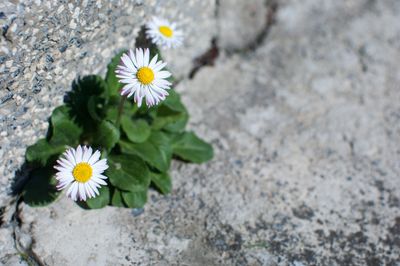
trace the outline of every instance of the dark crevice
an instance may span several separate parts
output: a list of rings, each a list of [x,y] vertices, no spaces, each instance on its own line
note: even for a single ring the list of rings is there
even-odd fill
[[[14,247],[18,253],[22,260],[26,261],[28,265],[37,266],[43,266],[45,265],[41,260],[37,254],[32,250],[33,240],[32,243],[28,246],[30,247],[22,247],[19,241],[20,230],[22,222],[20,215],[20,210],[19,206],[22,201],[21,197],[19,196],[18,196],[13,204],[15,204],[15,207],[14,212],[11,219],[11,225],[13,230],[12,235],[14,242]]]
[[[7,34],[9,27],[8,25],[4,25],[2,28],[2,35],[5,40],[11,43],[12,43],[12,41],[7,35]]]
[[[215,0],[215,7],[214,14],[215,18],[218,18],[219,16],[220,0]]]
[[[1,30],[1,34],[4,39],[10,43],[14,42],[12,40],[7,34],[10,27],[14,21],[15,19],[15,17],[12,17],[7,24],[2,25]],[[3,12],[0,13],[2,13],[1,17],[5,18],[6,17]]]
[[[189,79],[192,79],[195,75],[202,67],[207,66],[213,66],[215,61],[217,58],[219,54],[219,49],[217,45],[217,39],[213,38],[211,42],[211,46],[205,53],[198,57],[194,59],[194,65],[192,69],[189,74]]]
[[[1,98],[0,99],[0,106],[1,106],[13,98],[14,94],[10,91],[9,91]]]
[[[359,64],[360,64],[362,72],[364,72],[364,73],[368,71],[368,67],[365,61],[367,55],[366,53],[366,49],[365,45],[362,45],[357,51],[357,55],[359,60]]]
[[[254,39],[254,40],[249,43],[244,47],[239,49],[231,49],[226,51],[228,56],[235,54],[242,54],[254,51],[255,50],[264,43],[270,31],[271,27],[275,24],[276,20],[276,16],[278,8],[278,2],[275,0],[267,0],[265,4],[267,8],[265,24],[263,28]]]
[[[346,142],[349,146],[350,152],[352,157],[355,157],[354,144],[354,140],[352,138],[348,138],[345,134],[342,137],[344,142]]]
[[[244,54],[255,50],[264,43],[265,40],[268,36],[271,27],[275,24],[276,20],[276,15],[278,8],[278,4],[276,0],[266,0],[265,5],[267,6],[266,19],[265,25],[256,38],[244,47],[239,49],[223,49],[228,57],[232,56],[236,54]],[[196,74],[202,67],[207,66],[213,66],[215,61],[218,57],[221,49],[218,45],[219,28],[217,30],[217,36],[212,37],[210,48],[204,53],[198,57],[194,59],[193,67],[189,73],[189,79],[193,79]],[[217,20],[219,19],[219,15],[220,1],[216,0],[216,5],[214,15]],[[218,28],[219,23],[217,23]]]
[[[7,207],[3,206],[1,207],[0,208],[0,228],[4,223],[4,217],[3,217],[6,210],[6,208]]]
[[[215,61],[219,55],[218,40],[219,33],[220,31],[219,27],[219,23],[217,23],[217,31],[216,36],[213,37],[211,41],[210,48],[208,49],[202,54],[194,59],[193,63],[193,67],[189,73],[189,79],[193,79],[196,74],[202,67],[207,66],[213,66]],[[215,0],[214,18],[218,21],[220,13],[220,0]]]

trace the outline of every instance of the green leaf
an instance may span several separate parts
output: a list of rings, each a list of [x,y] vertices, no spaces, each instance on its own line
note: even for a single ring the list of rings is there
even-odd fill
[[[126,207],[125,203],[123,202],[122,193],[121,191],[115,188],[113,194],[111,203],[113,206],[120,207]]]
[[[103,120],[98,127],[98,131],[94,133],[94,142],[95,146],[103,147],[104,148],[108,150],[111,150],[115,145],[118,141],[120,137],[120,133],[118,129],[111,122],[104,120]]]
[[[105,103],[104,99],[99,96],[90,96],[88,100],[87,106],[88,112],[91,118],[96,121],[101,121],[105,115],[106,112],[105,107]]]
[[[69,108],[64,105],[59,107],[54,110],[51,117],[52,135],[50,139],[50,143],[54,145],[74,145],[78,144],[80,136],[83,130],[73,122],[69,115]]]
[[[151,172],[151,180],[158,190],[163,194],[167,194],[171,192],[172,187],[172,183],[171,178],[168,173],[157,173]]]
[[[143,142],[148,139],[151,133],[151,131],[150,127],[146,121],[142,119],[134,120],[133,120],[128,116],[122,116],[121,120],[121,124],[122,128],[130,141],[139,143]]]
[[[166,101],[163,101],[162,105],[164,105],[173,110],[177,112],[184,112],[187,110],[181,101],[181,98],[179,94],[174,90],[173,91],[172,89],[168,91],[169,94],[165,100]]]
[[[102,208],[108,205],[110,201],[110,191],[108,186],[101,186],[103,187],[99,188],[99,195],[93,198],[91,198],[87,200],[86,201],[87,206],[92,209],[97,209]]]
[[[142,208],[146,202],[147,200],[147,189],[145,190],[133,192],[122,192],[122,196],[124,201],[128,207],[133,208]]]
[[[171,132],[182,132],[185,128],[189,118],[189,115],[186,113],[181,113],[177,119],[168,123],[163,126],[163,129],[168,131]]]
[[[132,192],[145,190],[149,187],[150,181],[150,177],[148,168],[144,161],[138,157],[134,155],[113,155],[108,157],[109,164],[109,168],[106,173],[112,185],[116,187],[121,190],[128,191],[132,191]]]
[[[145,161],[162,172],[166,172],[169,168],[172,156],[172,150],[169,138],[163,133],[158,131],[154,131],[151,135],[149,139],[145,142],[141,143],[132,143],[125,141],[121,141],[119,142],[121,149],[123,153],[136,155],[140,157]]]
[[[173,90],[169,90],[170,95],[166,99],[157,109],[153,122],[152,127],[155,129],[163,129],[172,132],[182,132],[187,124],[189,116],[185,107],[181,102],[179,94]]]
[[[113,95],[118,95],[122,85],[123,84],[119,83],[118,79],[116,76],[115,71],[117,67],[121,60],[121,57],[123,53],[128,52],[126,51],[122,51],[120,52],[114,56],[111,61],[107,67],[106,81],[108,89],[108,93],[110,96]]]
[[[59,155],[60,154],[65,151],[66,148],[65,145],[52,145],[48,143],[46,139],[39,139],[35,144],[28,147],[26,153],[26,160],[29,162],[37,162],[41,164],[42,166],[46,165],[48,160],[53,156]]]
[[[176,136],[174,140],[172,145],[173,149],[173,153],[179,157],[184,160],[189,161],[196,163],[200,163],[205,162],[213,158],[213,150],[211,145],[198,138],[194,133],[190,132],[186,132]]]
[[[68,94],[66,98],[66,102],[67,106],[71,109],[71,113],[76,123],[80,126],[84,128],[85,133],[95,131],[98,122],[96,116],[104,116],[105,110],[102,110],[108,101],[108,95],[106,92],[107,85],[106,84],[102,77],[95,75],[89,75],[91,76],[86,76],[73,82],[72,89]],[[96,96],[93,100],[89,100],[91,96]]]
[[[152,124],[152,128],[156,130],[164,129],[171,132],[179,132],[183,131],[187,123],[189,117],[187,113],[172,113],[168,115],[167,116],[166,112],[162,111],[162,113],[157,114],[157,115],[154,119]],[[165,108],[161,107],[161,111]]]
[[[118,96],[115,95],[110,97],[106,114],[106,119],[112,121],[116,121],[118,115],[118,111],[121,98],[122,97]],[[129,100],[125,100],[124,103],[123,110],[123,114],[129,116],[131,116],[135,114],[137,110],[137,105],[131,104],[133,103]]]
[[[60,193],[56,190],[55,184],[56,180],[53,177],[54,170],[49,166],[41,168],[35,169],[30,173],[29,180],[25,186],[23,192],[23,196],[24,202],[31,206],[36,207],[43,206],[47,205],[55,200]]]

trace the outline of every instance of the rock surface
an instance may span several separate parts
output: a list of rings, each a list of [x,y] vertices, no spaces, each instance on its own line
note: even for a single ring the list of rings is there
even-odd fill
[[[0,235],[3,244],[0,255],[2,264],[15,265],[17,250],[25,250],[29,260],[47,265],[396,265],[400,259],[400,74],[398,64],[400,60],[400,2],[395,0],[375,1],[365,0],[343,1],[324,0],[284,1],[266,1],[263,8],[266,14],[260,28],[255,31],[253,19],[232,20],[230,28],[240,31],[251,27],[252,36],[242,35],[246,39],[239,43],[236,36],[206,31],[206,40],[217,39],[218,58],[208,58],[207,64],[188,78],[187,59],[178,58],[179,51],[168,54],[171,61],[176,57],[176,67],[182,78],[176,89],[181,92],[191,114],[190,127],[214,145],[215,159],[204,166],[174,162],[172,173],[175,188],[169,197],[151,191],[145,211],[112,208],[90,211],[80,209],[64,196],[47,208],[31,208],[22,203],[17,206],[17,224],[7,223],[11,218],[4,219]],[[225,8],[233,9],[229,1],[218,1],[208,23],[218,25],[229,24],[223,14],[236,14],[236,10],[219,10]],[[247,13],[252,4],[243,4],[243,15]],[[192,60],[196,52],[207,48],[198,46],[190,55]],[[11,228],[15,235],[7,234],[6,228]],[[196,21],[200,28],[203,21]]]

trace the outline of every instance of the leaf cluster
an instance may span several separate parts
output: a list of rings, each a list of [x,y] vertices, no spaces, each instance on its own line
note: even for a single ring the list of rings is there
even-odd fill
[[[76,148],[77,144],[87,145],[102,152],[102,157],[107,158],[109,166],[105,173],[108,178],[108,186],[103,186],[100,191],[100,195],[79,204],[86,208],[101,208],[108,205],[120,207],[138,208],[143,207],[147,200],[147,192],[150,187],[155,187],[162,195],[171,192],[172,183],[169,172],[172,157],[189,162],[200,163],[210,160],[213,156],[212,147],[194,134],[184,130],[189,118],[187,110],[183,104],[178,93],[171,89],[168,98],[157,106],[148,108],[144,105],[140,108],[129,99],[124,101],[122,105],[120,93],[121,85],[115,76],[115,70],[121,56],[122,52],[114,57],[108,66],[105,79],[96,75],[86,76],[74,82],[70,93],[66,96],[65,104],[56,108],[51,114],[49,131],[46,138],[40,139],[26,150],[26,160],[32,166],[33,170],[23,192],[23,200],[31,206],[40,206],[48,204],[57,198],[59,192],[55,190],[54,166],[58,157],[69,147]],[[119,119],[119,108],[123,111]]]

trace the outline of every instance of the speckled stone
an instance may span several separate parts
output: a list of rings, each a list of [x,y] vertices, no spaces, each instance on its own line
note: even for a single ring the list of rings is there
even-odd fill
[[[143,212],[108,207],[101,210],[86,211],[79,208],[64,196],[47,208],[32,208],[20,203],[18,212],[21,223],[17,228],[17,244],[26,246],[32,238],[30,250],[44,265],[322,265],[397,265],[400,260],[400,107],[400,72],[398,66],[400,59],[400,3],[396,0],[379,1],[279,0],[274,23],[268,30],[268,34],[250,50],[226,51],[222,49],[213,66],[204,66],[191,79],[184,75],[177,87],[192,116],[189,127],[214,145],[215,159],[204,165],[173,163],[172,172],[174,189],[170,195],[164,196],[152,191]],[[215,15],[217,26],[220,18]]]

